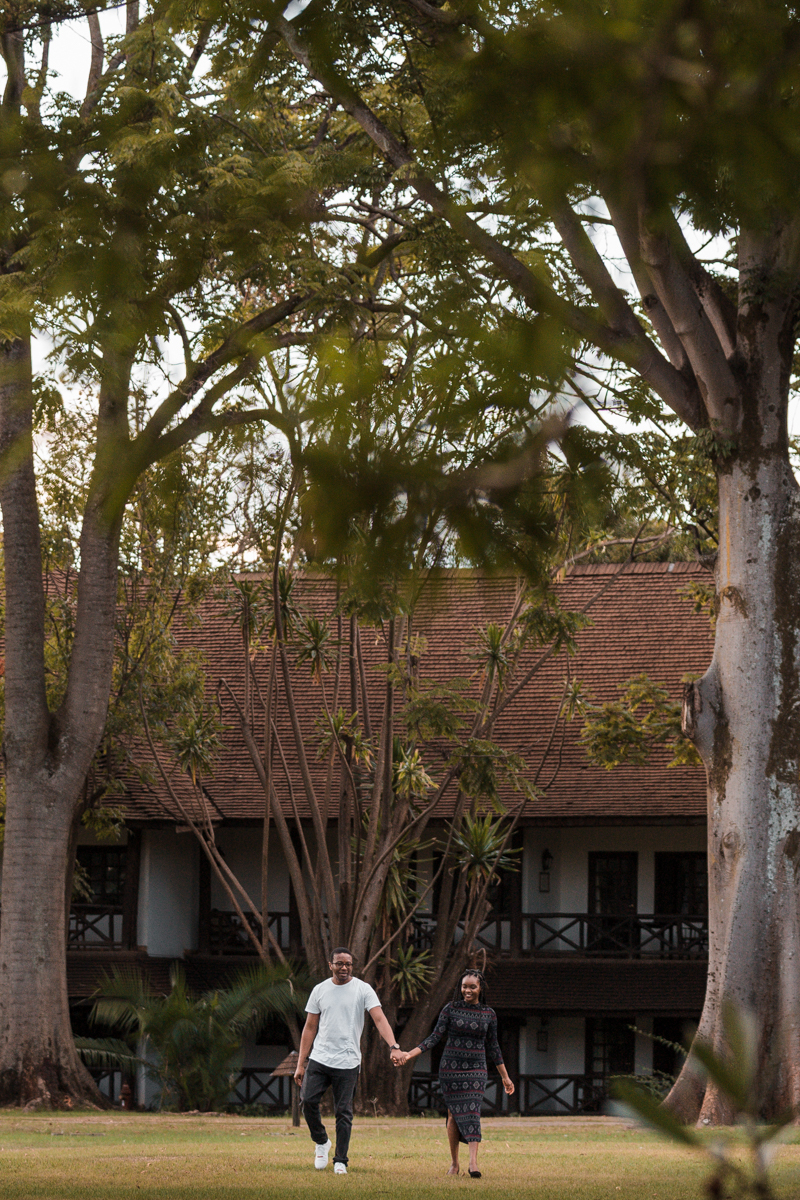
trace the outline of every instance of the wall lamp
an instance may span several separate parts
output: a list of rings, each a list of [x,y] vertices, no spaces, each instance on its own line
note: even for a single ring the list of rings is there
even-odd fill
[[[539,893],[549,893],[550,889],[550,870],[554,860],[552,854],[546,847],[541,854],[541,871],[539,877]]]

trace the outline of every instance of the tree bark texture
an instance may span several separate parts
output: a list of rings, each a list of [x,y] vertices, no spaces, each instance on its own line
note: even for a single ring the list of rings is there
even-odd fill
[[[99,1093],[75,1051],[71,1033],[66,980],[65,888],[71,828],[80,804],[85,778],[104,729],[113,659],[118,529],[103,522],[99,501],[90,502],[84,523],[74,650],[65,698],[58,712],[48,711],[44,672],[45,600],[32,448],[30,340],[18,339],[0,351],[0,501],[4,530],[6,650],[5,677],[5,735],[6,815],[0,922],[0,1103],[51,1106],[101,1102]]]
[[[53,1107],[100,1102],[93,1080],[77,1056],[72,1038],[66,980],[66,926],[64,918],[64,882],[71,813],[63,798],[48,787],[45,771],[9,781],[2,894],[2,925],[0,929],[0,977],[2,984],[0,1007],[0,1098],[2,1104]]]
[[[766,1116],[800,1107],[800,797],[798,783],[800,747],[800,569],[796,549],[800,539],[800,496],[784,450],[775,449],[737,458],[720,476],[721,539],[717,570],[717,625],[714,658],[705,676],[688,691],[683,724],[702,754],[708,773],[709,883],[709,973],[705,1003],[697,1037],[726,1055],[721,1015],[727,1002],[758,1015],[761,1034],[760,1058]],[[728,1102],[710,1082],[704,1091],[686,1068],[670,1096],[670,1105],[683,1117],[710,1124],[727,1123],[735,1116]]]

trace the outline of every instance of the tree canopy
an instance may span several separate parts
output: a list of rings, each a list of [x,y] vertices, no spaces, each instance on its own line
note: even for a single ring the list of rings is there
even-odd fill
[[[0,482],[6,569],[6,740],[9,831],[21,853],[42,802],[34,778],[59,800],[48,856],[63,842],[105,722],[113,663],[113,632],[122,514],[144,475],[200,437],[233,437],[262,422],[280,439],[304,555],[324,562],[353,556],[405,570],[420,544],[537,571],[595,512],[594,544],[682,529],[683,545],[716,567],[716,651],[707,675],[687,687],[682,725],[709,770],[712,974],[700,1035],[723,1049],[722,1003],[730,1000],[759,1010],[765,1063],[788,1038],[766,1111],[800,1099],[800,1037],[791,1016],[800,958],[791,939],[768,962],[757,938],[767,926],[800,932],[794,875],[800,816],[796,754],[800,685],[800,617],[794,553],[800,522],[788,437],[800,266],[796,76],[800,25],[793,6],[773,0],[535,4],[500,0],[316,0],[294,8],[236,0],[128,1],[126,35],[105,45],[98,11],[86,9],[93,59],[84,97],[54,96],[48,82],[49,25],[78,11],[76,4],[7,4],[0,29],[7,79],[0,116],[0,331]],[[31,330],[49,334],[60,371],[93,397],[93,433],[78,535],[78,601],[62,696],[51,704],[45,683],[40,527],[32,446],[35,425],[54,405],[52,385],[30,374]],[[27,1093],[45,1042],[53,1062],[52,1032],[29,1033],[4,1021],[0,1068],[9,1096]],[[23,879],[6,851],[0,966],[12,938],[27,938],[52,960],[42,927],[13,931]],[[726,1119],[725,1097],[685,1076],[669,1102],[685,1116]],[[21,976],[0,1003],[30,1009]],[[598,432],[570,418],[576,402],[595,413]],[[167,338],[183,348],[180,367],[166,365]],[[620,505],[610,498],[611,480],[633,484]],[[55,894],[39,910],[57,927]]]

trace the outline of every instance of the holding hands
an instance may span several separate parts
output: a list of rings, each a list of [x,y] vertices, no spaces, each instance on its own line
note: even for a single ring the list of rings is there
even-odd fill
[[[391,1061],[395,1067],[403,1066],[409,1060],[409,1054],[398,1049],[393,1049],[391,1052]]]

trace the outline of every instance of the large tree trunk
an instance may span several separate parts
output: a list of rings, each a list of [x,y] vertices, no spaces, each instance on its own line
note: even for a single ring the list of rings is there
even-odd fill
[[[80,804],[83,784],[104,729],[113,661],[119,524],[103,519],[103,487],[95,488],[87,504],[81,539],[81,562],[75,631],[66,695],[57,713],[48,711],[44,669],[45,605],[38,509],[32,453],[32,402],[30,340],[22,337],[0,350],[0,452],[3,468],[0,484],[5,562],[5,732],[6,816],[3,862],[0,937],[0,1103],[55,1105],[103,1101],[86,1069],[78,1061],[71,1035],[66,979],[65,885],[72,824]]]
[[[45,770],[26,777],[10,779],[5,839],[6,847],[2,885],[2,937],[0,941],[0,966],[3,978],[2,1023],[0,1030],[0,1103],[53,1106],[100,1102],[95,1084],[75,1052],[70,1023],[66,976],[66,925],[64,917],[64,884],[69,844],[72,805],[50,790]]]
[[[727,1003],[758,1017],[760,1071],[766,1117],[800,1105],[800,682],[798,676],[800,624],[800,497],[784,445],[777,444],[756,446],[737,456],[720,475],[720,549],[717,568],[718,614],[714,658],[705,676],[687,691],[683,725],[703,755],[708,775],[710,969],[706,997],[697,1037],[726,1055],[722,1016]],[[683,1118],[709,1124],[728,1123],[735,1117],[729,1102],[710,1081],[705,1087],[687,1065],[669,1096],[668,1105]]]

